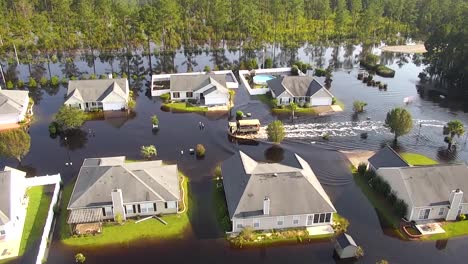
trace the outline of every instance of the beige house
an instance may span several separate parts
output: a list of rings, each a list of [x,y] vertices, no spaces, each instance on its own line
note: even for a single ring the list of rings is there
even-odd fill
[[[9,90],[2,90],[0,87],[0,125],[5,124],[13,124],[18,123],[24,120],[26,116],[28,110],[29,102],[29,91]]]
[[[333,95],[321,84],[314,78],[309,76],[281,76],[267,81],[267,84],[270,89],[273,98],[277,98],[277,105],[288,105],[293,102],[299,104],[303,103],[312,106],[323,106],[332,105],[333,99]]]

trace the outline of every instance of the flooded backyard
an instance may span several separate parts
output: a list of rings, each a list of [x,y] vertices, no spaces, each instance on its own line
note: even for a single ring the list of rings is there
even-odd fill
[[[177,163],[180,169],[188,176],[194,207],[190,217],[191,226],[184,239],[157,241],[145,240],[103,248],[72,248],[64,245],[56,240],[52,241],[48,262],[52,264],[73,263],[75,253],[85,253],[87,263],[240,263],[342,263],[333,257],[333,243],[319,242],[311,244],[299,244],[261,248],[237,249],[229,247],[217,223],[212,201],[212,174],[217,164],[232,155],[239,149],[259,159],[280,160],[295,151],[309,163],[333,202],[338,212],[350,221],[348,232],[366,253],[359,263],[374,263],[382,258],[392,263],[463,263],[467,257],[468,237],[434,242],[406,242],[394,237],[381,225],[377,213],[353,180],[349,170],[349,164],[338,150],[377,150],[394,138],[383,125],[387,111],[396,106],[406,107],[414,117],[413,131],[408,135],[399,138],[398,149],[402,151],[418,152],[443,162],[468,161],[466,136],[460,137],[457,151],[447,154],[441,128],[448,120],[457,119],[468,125],[468,114],[462,111],[462,107],[453,104],[438,96],[421,95],[417,93],[418,74],[425,67],[409,55],[386,54],[382,56],[382,61],[397,72],[394,78],[375,78],[389,84],[386,91],[367,86],[357,79],[359,69],[357,56],[361,47],[324,48],[302,47],[295,54],[280,53],[277,61],[286,64],[292,57],[324,67],[331,63],[336,67],[330,91],[345,104],[345,111],[329,116],[300,116],[292,123],[289,116],[272,116],[267,106],[249,95],[242,86],[237,90],[235,111],[240,110],[251,113],[265,125],[276,118],[284,120],[288,139],[281,144],[284,152],[273,149],[269,143],[232,141],[227,137],[227,124],[230,114],[210,115],[162,112],[160,99],[148,97],[148,59],[142,56],[140,74],[147,79],[129,83],[138,94],[135,114],[130,117],[110,117],[100,120],[86,122],[80,133],[70,135],[68,140],[49,137],[48,126],[59,107],[63,104],[66,88],[48,89],[37,88],[32,92],[36,102],[34,110],[36,120],[30,128],[31,148],[20,167],[31,175],[53,174],[59,172],[66,183],[76,176],[84,158],[125,155],[130,159],[138,159],[140,146],[154,144],[158,151],[158,159]],[[189,57],[180,52],[172,60],[180,73],[186,71],[189,63],[196,71],[219,60],[230,64],[239,59],[239,52],[226,52],[220,56],[209,52]],[[200,142],[206,147],[206,158],[198,160],[186,151]],[[96,74],[106,74],[119,64],[96,60]],[[356,116],[352,111],[353,100],[364,100],[368,105],[364,113]],[[74,63],[80,72],[94,73],[94,67],[77,57]],[[161,129],[156,133],[151,130],[151,118],[152,114],[158,114]],[[62,63],[51,64],[51,75],[64,76]],[[28,64],[17,67],[19,77],[26,80],[30,74]],[[0,165],[18,166],[16,161],[0,159]],[[206,125],[205,130],[198,130],[199,121]],[[329,142],[322,139],[324,133],[331,135]],[[403,101],[406,96],[412,99],[407,106]],[[362,132],[368,132],[367,140],[360,137]],[[28,263],[26,257],[19,263]]]

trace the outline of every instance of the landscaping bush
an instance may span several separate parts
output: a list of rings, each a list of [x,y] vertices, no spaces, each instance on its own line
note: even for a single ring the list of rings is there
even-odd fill
[[[190,104],[195,105],[197,104],[197,100],[195,99],[189,99],[186,101]]]
[[[359,163],[357,170],[357,172],[360,174],[358,175],[364,176],[364,175],[366,172],[367,168],[367,164],[363,162]]]
[[[305,106],[305,102],[304,101],[300,101],[298,104],[299,107],[304,107]]]
[[[315,71],[315,76],[320,77],[322,77],[326,75],[326,73],[325,69],[321,68],[316,68]]]
[[[51,81],[51,85],[54,86],[58,86],[60,81],[59,80],[58,76],[52,76]]]
[[[91,74],[89,77],[90,80],[96,80],[97,78],[98,77],[94,74]]]
[[[236,120],[241,120],[243,118],[244,114],[242,111],[238,110],[237,112],[236,110]]]
[[[44,77],[41,77],[39,82],[41,86],[46,86],[48,83],[48,79],[47,78],[43,76]]]
[[[337,102],[336,98],[334,96],[332,99],[332,105],[335,105]]]
[[[379,59],[380,58],[376,55],[372,54],[367,54],[364,58],[360,60],[360,65],[369,70],[374,70],[372,69],[376,66]]]
[[[6,85],[7,89],[11,90],[12,88],[13,90],[14,86],[13,82],[9,80],[10,81],[7,81]]]
[[[31,88],[35,88],[37,87],[37,83],[35,79],[31,77],[30,76],[28,86]]]
[[[121,213],[118,213],[115,215],[115,219],[118,224],[121,225],[123,224],[123,217]]]
[[[394,77],[395,75],[395,71],[391,69],[384,65],[379,64],[375,66],[374,71],[375,71],[377,75],[384,77]]]
[[[380,177],[375,177],[372,181],[372,185],[374,190],[379,193],[384,197],[386,197],[390,194],[391,190],[391,188],[389,184],[383,179]]]
[[[49,128],[49,132],[51,135],[55,135],[58,131],[58,124],[55,122],[51,122],[49,125],[48,130]]]
[[[205,65],[203,69],[204,72],[211,72],[211,70],[210,66],[206,65]]]
[[[17,87],[19,88],[23,88],[24,86],[24,82],[22,80],[18,80],[17,83]]]
[[[104,74],[102,74],[98,77],[101,79],[108,79],[108,76]]]
[[[60,82],[64,85],[68,84],[68,79],[65,77],[63,77]]]
[[[201,144],[197,144],[195,149],[196,153],[196,156],[199,157],[204,157],[205,155],[206,150],[204,146]]]
[[[166,102],[170,100],[170,93],[167,93],[160,95],[161,101],[162,99],[165,103]]]
[[[152,122],[152,126],[153,125],[157,126],[159,124],[159,120],[156,114],[151,117]]]
[[[389,195],[387,197],[387,201],[391,204],[395,204],[398,198],[397,197],[395,192],[393,191],[391,191]]]
[[[267,58],[266,57],[265,62],[264,68],[272,68],[273,66],[273,62],[272,58]]]
[[[298,61],[294,63],[293,66],[296,65],[298,69],[302,71],[304,73],[308,72],[306,71],[313,68],[309,65],[311,64],[304,63],[300,61]]]
[[[322,135],[322,139],[324,140],[328,140],[327,141],[330,139],[330,135],[326,133]]]
[[[293,65],[291,68],[291,74],[294,76],[298,76],[299,74],[299,69],[297,65]]]
[[[311,103],[307,102],[304,104],[305,109],[306,108],[310,108],[312,106]]]
[[[398,198],[394,205],[394,209],[396,214],[400,217],[405,217],[407,213],[408,207],[404,201]]]
[[[79,79],[75,76],[72,76],[71,75],[70,80],[76,80]]]
[[[459,220],[462,221],[466,220],[466,215],[464,214],[460,214],[458,217]]]

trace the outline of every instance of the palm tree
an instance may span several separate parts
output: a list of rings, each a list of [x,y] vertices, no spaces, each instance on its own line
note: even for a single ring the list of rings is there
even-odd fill
[[[445,137],[445,142],[448,143],[448,149],[450,150],[453,144],[454,144],[454,140],[455,136],[460,137],[464,134],[464,126],[462,122],[458,120],[452,120],[447,123],[447,124],[444,128],[444,135],[447,135],[446,139]]]
[[[289,107],[292,112],[292,120],[294,120],[295,115],[295,111],[297,108],[297,104],[293,102],[292,101],[289,105]]]
[[[140,152],[142,156],[146,159],[150,159],[156,156],[157,154],[157,150],[155,146],[154,145],[150,145],[148,146],[142,146]]]

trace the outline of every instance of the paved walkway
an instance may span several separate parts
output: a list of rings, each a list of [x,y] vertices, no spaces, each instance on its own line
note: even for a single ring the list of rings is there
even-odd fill
[[[333,234],[334,232],[333,227],[332,229],[331,225],[324,225],[320,226],[316,226],[308,227],[306,229],[308,232],[310,236],[319,235]]]

